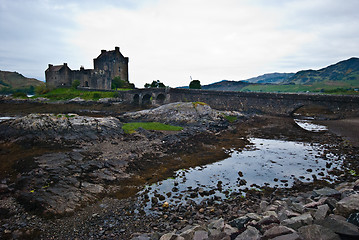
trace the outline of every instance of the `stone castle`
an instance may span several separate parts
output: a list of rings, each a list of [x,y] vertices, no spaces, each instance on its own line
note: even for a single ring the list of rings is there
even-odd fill
[[[79,87],[92,89],[96,89],[111,90],[111,80],[115,77],[119,77],[123,80],[128,81],[128,66],[129,58],[122,55],[120,51],[119,47],[115,47],[115,50],[110,51],[102,50],[100,55],[94,59],[94,69],[85,69],[81,66],[80,70],[71,70],[65,62],[63,65],[55,65],[49,64],[48,68],[45,72],[46,82],[47,86],[51,88],[64,87],[71,87],[74,80],[79,80],[80,82]]]

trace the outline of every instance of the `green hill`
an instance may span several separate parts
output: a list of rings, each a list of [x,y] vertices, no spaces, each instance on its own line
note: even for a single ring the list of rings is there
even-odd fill
[[[23,75],[16,72],[2,71],[0,71],[0,93],[7,93],[20,92],[33,93],[35,87],[44,84],[44,82],[38,80],[33,78],[27,78],[23,76]]]
[[[325,82],[330,85],[331,84],[340,86],[344,86],[351,85],[351,83],[355,85],[359,85],[359,58],[350,58],[350,59],[339,62],[333,65],[328,66],[328,67],[317,70],[311,70],[299,71],[293,76],[284,81],[286,83],[302,84],[307,85],[312,85],[319,82]]]
[[[342,61],[324,68],[317,70],[306,70],[300,71],[285,80],[280,84],[255,84],[247,86],[241,89],[241,91],[277,92],[322,92],[327,93],[350,94],[358,94],[359,84],[359,58],[350,58],[350,59]]]

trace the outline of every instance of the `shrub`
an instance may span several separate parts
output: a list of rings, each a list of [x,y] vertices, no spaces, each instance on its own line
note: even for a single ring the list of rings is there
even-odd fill
[[[192,89],[201,89],[201,84],[199,80],[192,80],[189,85],[189,88]]]
[[[27,94],[23,92],[16,92],[12,94],[13,97],[18,98],[27,98]]]
[[[38,86],[35,87],[35,91],[36,95],[42,95],[47,93],[51,90],[46,86],[45,82],[44,84],[42,84]]]
[[[78,86],[80,86],[80,81],[78,80],[74,80],[72,83],[72,87],[73,89],[77,89]]]

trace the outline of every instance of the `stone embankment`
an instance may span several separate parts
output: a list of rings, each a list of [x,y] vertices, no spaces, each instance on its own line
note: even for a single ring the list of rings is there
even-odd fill
[[[206,224],[193,226],[189,225],[181,229],[159,236],[155,234],[139,234],[131,239],[136,240],[156,239],[165,240],[230,240],[232,239],[239,240],[316,240],[320,239],[325,240],[355,239],[359,239],[359,179],[354,183],[343,183],[339,185],[334,189],[327,187],[309,192],[305,193],[294,194],[290,197],[280,198],[269,202],[265,200],[261,201],[256,212],[250,212],[242,211],[242,216],[226,221],[222,218],[211,220]]]

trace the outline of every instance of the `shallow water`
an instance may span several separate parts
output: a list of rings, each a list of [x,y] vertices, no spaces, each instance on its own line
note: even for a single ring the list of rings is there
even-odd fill
[[[0,117],[0,122],[6,121],[7,120],[16,119],[16,117]]]
[[[302,128],[308,131],[315,132],[320,132],[327,131],[328,129],[326,126],[318,124],[313,123],[311,120],[307,119],[294,119],[295,123]]]
[[[162,202],[166,201],[170,203],[184,203],[189,199],[198,203],[206,198],[228,198],[232,192],[239,192],[253,188],[259,190],[261,186],[280,187],[291,187],[295,178],[305,182],[313,181],[313,174],[319,179],[325,179],[330,182],[334,181],[336,176],[331,176],[329,171],[335,168],[340,168],[342,161],[339,157],[332,154],[324,154],[324,147],[318,144],[312,144],[299,142],[256,138],[249,139],[252,144],[241,151],[227,150],[231,152],[231,156],[224,160],[203,166],[188,169],[184,169],[177,171],[174,178],[164,180],[147,187],[140,193],[147,193],[150,199],[156,195]],[[148,202],[147,207],[150,207],[151,202]]]

